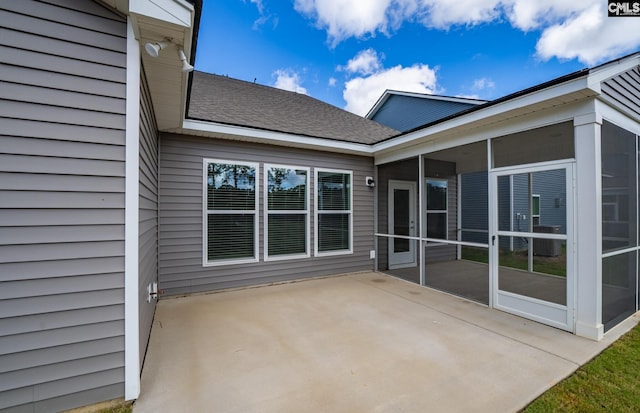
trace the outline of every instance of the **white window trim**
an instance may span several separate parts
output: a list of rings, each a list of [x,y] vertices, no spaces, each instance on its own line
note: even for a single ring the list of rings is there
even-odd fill
[[[228,160],[203,158],[203,168],[202,207],[203,211],[202,224],[202,228],[203,260],[202,265],[205,267],[254,263],[259,261],[259,195],[260,181],[259,179],[260,171],[258,163],[233,160]],[[220,163],[246,165],[255,168],[256,173],[255,180],[255,205],[253,213],[254,215],[254,255],[252,258],[240,259],[233,259],[214,261],[208,261],[208,218],[209,212],[207,208],[207,175],[209,163]],[[224,210],[220,211],[215,212],[221,214],[238,213],[238,210]]]
[[[264,186],[263,196],[264,202],[263,221],[264,235],[263,239],[264,247],[264,261],[278,261],[295,259],[310,258],[310,201],[311,181],[310,176],[311,172],[309,167],[302,167],[286,165],[272,164],[264,164],[264,178],[263,176]],[[298,170],[303,170],[307,172],[306,179],[306,208],[304,211],[298,210],[282,210],[270,211],[268,208],[268,170],[271,168],[284,168]],[[268,218],[270,214],[303,214],[306,216],[305,225],[305,241],[306,239],[305,253],[301,254],[294,254],[269,256],[268,251]]]
[[[314,256],[321,257],[343,255],[353,254],[353,211],[354,207],[353,190],[354,185],[353,176],[353,171],[349,170],[315,168],[314,173]],[[346,174],[350,176],[350,186],[349,190],[350,204],[350,209],[338,211],[337,210],[327,211],[319,211],[318,202],[319,198],[318,193],[318,174],[322,172]],[[349,249],[339,250],[324,252],[319,251],[319,244],[318,217],[324,213],[347,213],[349,217]]]
[[[437,213],[445,215],[445,236],[442,240],[448,240],[449,230],[448,213],[449,199],[448,201],[449,191],[449,184],[448,179],[425,177],[425,205],[428,205],[428,201],[427,196],[428,191],[426,190],[427,184],[430,181],[444,182],[446,185],[447,192],[445,200],[446,204],[444,210],[433,210],[427,209],[425,213],[425,235],[427,232],[428,228],[427,224],[428,220],[428,214],[433,214]],[[446,244],[439,244],[434,241],[429,243],[429,246],[444,245]]]

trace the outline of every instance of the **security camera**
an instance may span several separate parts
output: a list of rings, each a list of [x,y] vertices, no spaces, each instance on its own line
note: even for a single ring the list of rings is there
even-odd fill
[[[371,188],[375,187],[375,182],[373,177],[368,176],[365,178],[365,182],[366,186],[371,187]]]

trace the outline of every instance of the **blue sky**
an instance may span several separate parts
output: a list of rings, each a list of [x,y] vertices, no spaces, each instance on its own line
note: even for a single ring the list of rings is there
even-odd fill
[[[390,89],[492,100],[568,73],[637,51],[640,47],[640,17],[608,18],[605,0],[204,0],[195,66],[199,70],[303,93],[364,116],[385,89]]]

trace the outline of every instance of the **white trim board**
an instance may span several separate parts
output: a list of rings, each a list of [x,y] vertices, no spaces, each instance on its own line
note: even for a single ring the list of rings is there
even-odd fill
[[[135,38],[131,19],[127,18],[127,25],[126,116],[125,185],[125,302],[125,400],[132,400],[137,398],[140,393],[139,304],[139,276],[138,272],[139,260],[139,137],[140,115],[140,50],[138,42]]]

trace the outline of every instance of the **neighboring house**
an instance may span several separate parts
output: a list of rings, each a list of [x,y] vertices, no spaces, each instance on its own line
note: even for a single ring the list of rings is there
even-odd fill
[[[403,132],[430,124],[460,113],[481,104],[487,103],[487,101],[475,99],[406,92],[394,90],[386,90],[365,117],[372,120]]]
[[[256,84],[189,70],[195,51],[201,1],[169,0],[28,0],[0,3],[2,67],[0,81],[0,411],[55,411],[116,398],[136,399],[157,298],[356,271],[407,269],[418,272],[420,283],[448,290],[454,277],[464,287],[481,280],[488,305],[595,340],[638,309],[638,259],[637,150],[640,131],[640,53],[563,77],[492,102],[474,106],[403,132],[346,112],[309,97]],[[540,224],[556,208],[566,221],[557,234],[547,234],[503,226],[501,218],[517,208],[514,197],[500,197],[506,182],[545,175],[562,184],[550,207],[540,195]],[[496,246],[517,239],[565,242],[564,275],[543,278],[534,258],[528,271],[508,272]],[[458,207],[470,188],[456,177],[476,173],[487,178],[478,195],[488,209]],[[474,263],[474,271],[452,271],[454,265],[466,265],[469,248],[484,255],[488,264]],[[528,279],[543,283],[551,280],[553,296],[541,296],[519,281]],[[487,230],[485,239],[470,242],[458,234],[459,222],[467,229]],[[534,180],[524,191],[526,200],[543,191]],[[438,269],[448,270],[442,286],[433,279]]]

